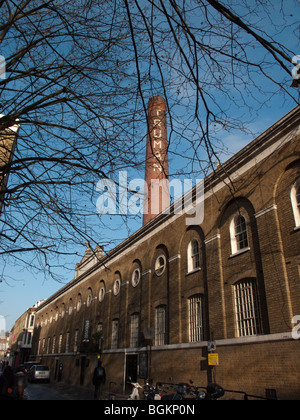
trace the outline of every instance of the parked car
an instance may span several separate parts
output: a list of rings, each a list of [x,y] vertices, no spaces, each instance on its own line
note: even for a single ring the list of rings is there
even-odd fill
[[[42,365],[35,365],[33,366],[32,366],[28,373],[28,380],[31,382],[37,381],[41,381],[50,382],[50,369],[48,366]]]
[[[17,371],[21,371],[25,373],[26,374],[28,374],[29,371],[32,366],[37,365],[40,363],[38,362],[26,362],[23,364],[19,365],[17,369],[19,370]]]

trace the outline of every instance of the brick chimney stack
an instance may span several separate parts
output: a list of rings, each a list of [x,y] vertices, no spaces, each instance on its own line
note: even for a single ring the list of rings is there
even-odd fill
[[[166,114],[167,108],[165,99],[159,96],[155,96],[150,99],[148,105],[148,129],[146,153],[146,160],[145,179],[148,189],[148,200],[145,204],[144,210],[143,225],[147,223],[158,214],[170,206],[170,200],[168,180],[168,150],[167,127],[167,121]]]

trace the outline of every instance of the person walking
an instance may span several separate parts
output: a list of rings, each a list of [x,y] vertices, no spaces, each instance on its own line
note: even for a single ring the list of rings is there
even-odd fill
[[[101,400],[102,386],[106,381],[106,373],[104,367],[102,367],[102,363],[101,360],[98,360],[98,366],[95,368],[93,376],[93,385],[95,386],[94,399],[95,400]]]

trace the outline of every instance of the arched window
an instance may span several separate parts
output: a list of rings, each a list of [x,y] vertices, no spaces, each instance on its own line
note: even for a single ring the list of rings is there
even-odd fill
[[[81,308],[82,304],[82,301],[81,294],[78,294],[77,301],[77,312],[79,312]]]
[[[93,299],[92,292],[91,288],[88,289],[88,294],[86,303],[87,307],[91,307],[90,306],[92,303]]]
[[[249,249],[249,245],[246,218],[241,213],[237,213],[232,219],[230,226],[231,248],[232,254],[239,253],[237,252],[245,250]]]
[[[72,298],[70,298],[69,305],[69,310],[68,311],[69,315],[71,315],[73,311],[73,302]]]
[[[298,179],[296,183],[292,186],[291,193],[291,201],[294,215],[295,223],[296,227],[300,227],[300,179]]]
[[[200,268],[200,248],[198,240],[194,239],[189,243],[187,252],[188,260],[188,272],[191,272]]]

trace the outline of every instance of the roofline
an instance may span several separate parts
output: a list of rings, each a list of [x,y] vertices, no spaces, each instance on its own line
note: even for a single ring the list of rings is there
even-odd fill
[[[300,104],[288,113],[233,156],[227,161],[205,178],[205,192],[210,190],[219,183],[223,181],[240,168],[244,166],[256,156],[269,147],[278,140],[279,136],[282,137],[289,132],[300,122]],[[170,211],[170,215],[162,213],[158,215],[110,251],[94,265],[79,276],[68,283],[43,302],[35,311],[38,312],[49,304],[62,294],[81,282],[100,268],[105,266],[108,262],[126,249],[128,249],[131,245],[162,224],[177,216]],[[86,263],[91,260],[92,256],[84,262]],[[196,187],[194,187],[192,192],[196,192]],[[174,204],[169,207],[172,211]]]

